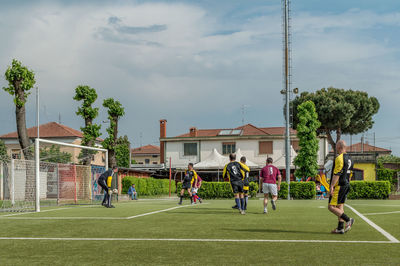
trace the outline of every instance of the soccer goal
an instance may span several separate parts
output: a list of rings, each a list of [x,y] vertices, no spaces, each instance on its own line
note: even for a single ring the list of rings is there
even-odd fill
[[[39,212],[41,207],[66,205],[69,204],[92,204],[99,201],[102,197],[103,193],[97,183],[98,176],[108,168],[108,153],[106,149],[95,147],[91,147],[49,140],[39,139],[35,139],[35,160],[12,159],[10,162],[3,164],[0,168],[1,172],[0,189],[0,211],[12,212],[17,211],[35,211]]]

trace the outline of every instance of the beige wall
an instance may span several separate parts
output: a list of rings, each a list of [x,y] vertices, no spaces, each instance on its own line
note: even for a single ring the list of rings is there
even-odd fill
[[[150,160],[148,164],[160,164],[160,157],[158,154],[157,157],[153,157],[152,155],[136,155],[132,154],[132,160],[135,160],[137,164],[146,164],[146,159]]]

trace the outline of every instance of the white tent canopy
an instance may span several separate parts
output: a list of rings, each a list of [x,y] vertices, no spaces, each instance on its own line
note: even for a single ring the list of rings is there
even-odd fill
[[[284,167],[285,167],[285,154],[282,154],[282,156],[278,158],[278,159],[274,161],[274,165],[279,168]],[[291,153],[291,166],[292,170],[294,168],[293,164],[294,158],[298,155],[291,144],[291,149],[290,147]]]
[[[207,157],[202,161],[194,165],[194,168],[201,169],[222,169],[229,161],[230,160],[226,157],[222,155],[215,149],[213,149],[213,150],[208,157]]]
[[[246,158],[246,165],[251,168],[256,167],[257,167],[259,166],[255,163],[251,161]],[[244,155],[241,152],[240,147],[236,152],[236,161],[240,161],[240,158]]]
[[[194,168],[199,169],[223,169],[226,164],[229,163],[229,158],[220,154],[216,149],[213,149],[213,150],[208,157],[207,157],[202,161],[194,165]],[[246,160],[246,165],[250,167],[250,168],[257,167],[259,166],[255,163],[248,160]],[[240,149],[238,149],[236,153],[236,161],[240,161],[240,159],[243,155]]]

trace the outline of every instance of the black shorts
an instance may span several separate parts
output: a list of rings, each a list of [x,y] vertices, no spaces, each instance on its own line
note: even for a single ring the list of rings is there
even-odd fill
[[[183,183],[182,184],[182,189],[190,189],[191,188],[191,184],[186,182],[185,182]]]
[[[333,196],[332,194],[329,198],[329,205],[334,205],[334,206],[342,204],[344,204],[346,200],[347,196],[350,191],[350,186],[348,183],[347,185],[341,186],[335,186],[334,189]]]
[[[231,182],[231,187],[234,194],[240,193],[244,193],[243,186],[243,182]]]

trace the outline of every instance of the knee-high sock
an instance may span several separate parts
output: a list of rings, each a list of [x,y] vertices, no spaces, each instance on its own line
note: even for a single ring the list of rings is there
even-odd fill
[[[244,198],[240,198],[241,208],[243,211],[245,208]]]
[[[190,196],[191,203],[193,203],[193,196]]]
[[[107,199],[108,200],[107,205],[110,206],[111,206],[111,198],[112,198],[110,194],[108,194]]]
[[[107,201],[107,197],[108,193],[107,191],[103,191],[105,192],[104,195],[102,203],[103,206]]]
[[[180,199],[180,203],[182,203],[183,197],[181,194]]]
[[[237,205],[240,210],[241,208],[241,203],[239,198],[235,198],[236,205]]]
[[[197,196],[198,195],[193,195],[194,204],[195,202],[196,204]]]
[[[247,209],[248,200],[248,196],[246,196],[248,195],[244,196],[244,209]]]

